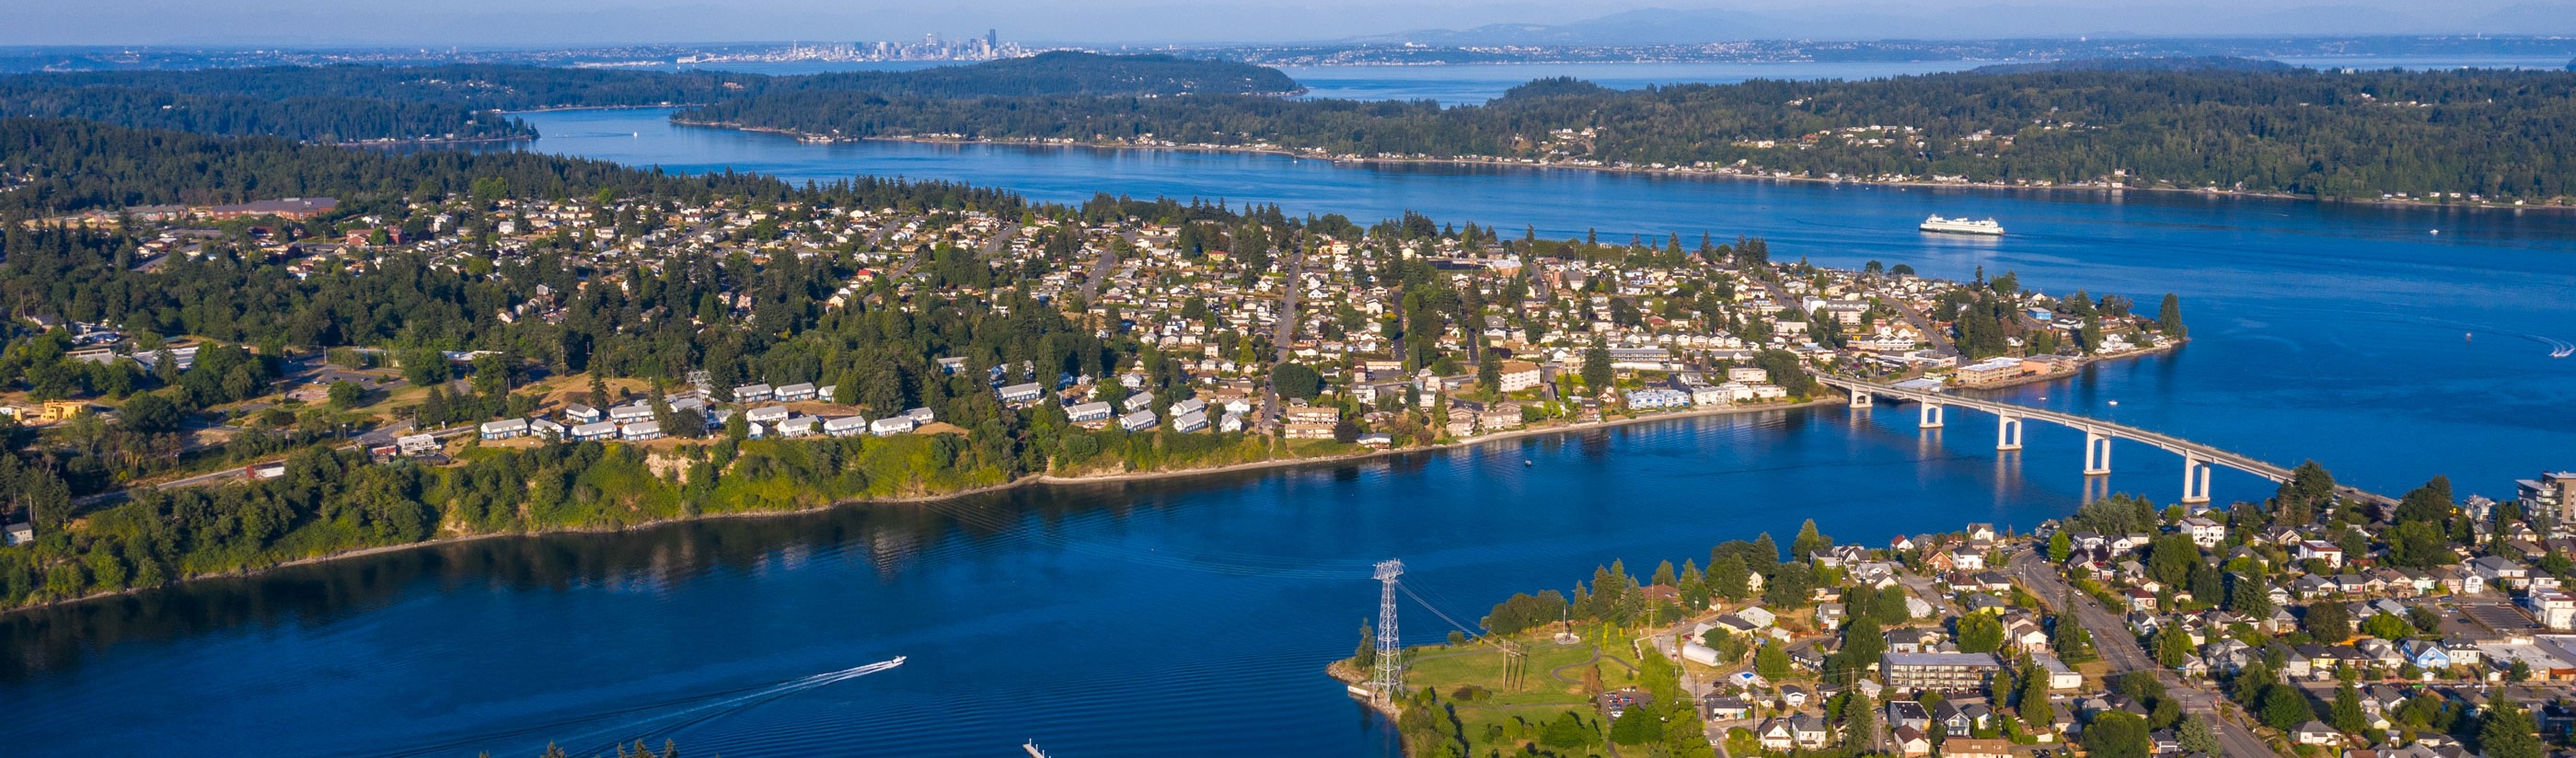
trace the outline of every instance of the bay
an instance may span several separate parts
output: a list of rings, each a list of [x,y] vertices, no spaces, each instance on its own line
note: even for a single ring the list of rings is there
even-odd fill
[[[1006,755],[1029,738],[1058,755],[1393,755],[1388,734],[1319,670],[1351,650],[1377,603],[1367,563],[1399,556],[1423,598],[1465,622],[1511,592],[1566,586],[1615,558],[1638,573],[1765,530],[1785,539],[1804,517],[1861,544],[1979,521],[2028,527],[2106,489],[2173,497],[2181,465],[2165,453],[2124,446],[2107,482],[2087,484],[2072,431],[2034,425],[2026,451],[1997,454],[1979,416],[1953,413],[1947,430],[1916,430],[1906,409],[1829,408],[1661,421],[1346,464],[1153,482],[1024,488],[932,505],[863,506],[798,516],[676,525],[633,533],[486,540],[359,558],[0,618],[0,742],[25,755],[134,754],[181,744],[218,755],[532,755],[549,740],[587,751],[619,737],[672,736],[692,751],[731,755]],[[1076,203],[1099,191],[1257,202],[1371,220],[1411,211],[1551,236],[1763,235],[1778,256],[1852,267],[1871,259],[1959,278],[2013,270],[2029,288],[2182,296],[2196,341],[2171,355],[2097,366],[2074,379],[1992,393],[2021,402],[2113,418],[2284,463],[2315,457],[2348,481],[2392,494],[2444,472],[2464,491],[2509,496],[2510,481],[2576,458],[2576,360],[2548,358],[2552,345],[2576,339],[2576,223],[2565,211],[2398,208],[2172,194],[1886,188],[1523,169],[1348,165],[1264,155],[902,144],[806,145],[779,136],[669,126],[661,110],[524,113],[547,136],[527,148],[696,172],[728,168],[822,181],[864,173],[970,181]],[[1997,241],[1925,236],[1912,224],[1933,212],[1997,217],[2015,233]],[[902,668],[768,699],[760,687],[907,654]],[[2219,500],[2262,498],[2270,484],[2222,470]],[[1406,638],[1435,641],[1450,625],[1408,603]]]

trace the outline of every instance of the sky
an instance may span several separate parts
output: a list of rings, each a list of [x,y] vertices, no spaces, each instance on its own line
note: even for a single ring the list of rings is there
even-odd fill
[[[924,32],[956,37],[997,29],[1005,39],[1059,43],[1186,43],[1321,41],[1498,24],[1574,24],[1602,16],[1652,8],[1691,11],[1713,41],[1754,37],[1881,38],[1920,28],[1941,29],[1921,36],[2068,36],[2084,34],[2163,35],[2576,32],[2576,0],[1948,0],[1794,2],[1790,0],[1608,0],[1574,3],[1515,0],[898,0],[131,0],[0,0],[0,45],[412,46],[485,45],[555,47],[629,42],[858,41],[918,39]],[[1591,27],[1615,39],[1622,27]]]

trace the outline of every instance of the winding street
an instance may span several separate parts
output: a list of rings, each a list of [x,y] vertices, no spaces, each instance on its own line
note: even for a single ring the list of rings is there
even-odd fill
[[[2245,758],[2272,758],[2276,755],[2265,742],[2222,712],[2224,698],[2193,680],[2183,680],[2157,666],[2129,631],[2124,621],[2090,595],[2073,591],[2052,566],[2033,549],[2025,546],[2012,554],[2009,571],[2014,580],[2052,607],[2071,598],[2072,609],[2059,609],[2061,613],[2070,612],[2090,632],[2095,649],[2116,673],[2153,670],[2185,712],[2207,716],[2216,729],[2224,755]]]

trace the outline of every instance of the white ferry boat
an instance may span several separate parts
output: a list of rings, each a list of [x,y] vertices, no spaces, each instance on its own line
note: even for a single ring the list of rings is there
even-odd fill
[[[1967,217],[1947,218],[1937,215],[1931,215],[1919,227],[1920,231],[1931,232],[1998,236],[2005,234],[2003,227],[1993,219],[1971,221]]]

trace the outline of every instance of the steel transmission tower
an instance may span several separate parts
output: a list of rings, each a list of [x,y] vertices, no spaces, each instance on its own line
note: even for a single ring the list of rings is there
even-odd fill
[[[1397,622],[1397,581],[1403,570],[1401,560],[1388,560],[1376,564],[1374,578],[1382,582],[1381,609],[1377,630],[1373,697],[1380,703],[1391,703],[1401,685],[1402,661]]]

